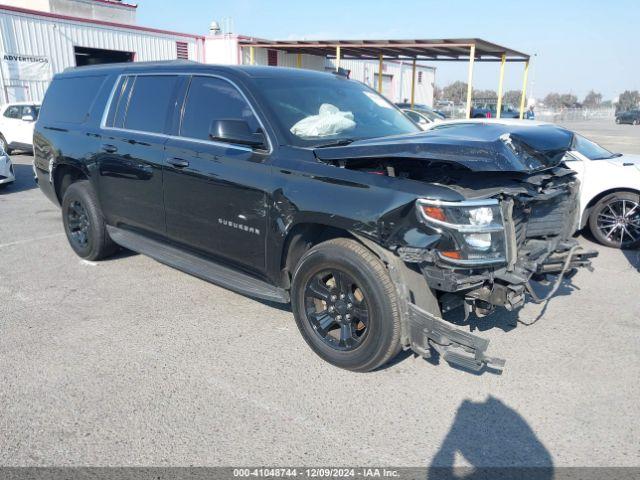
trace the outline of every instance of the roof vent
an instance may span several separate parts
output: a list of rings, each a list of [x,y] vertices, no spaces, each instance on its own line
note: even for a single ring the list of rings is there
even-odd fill
[[[218,22],[216,21],[212,21],[209,27],[209,31],[210,35],[219,35],[221,32],[221,28]]]

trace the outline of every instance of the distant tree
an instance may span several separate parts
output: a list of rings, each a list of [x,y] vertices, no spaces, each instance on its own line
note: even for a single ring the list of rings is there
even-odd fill
[[[620,111],[627,111],[636,108],[640,107],[640,94],[637,90],[631,91],[625,90],[619,97],[618,101],[615,105],[616,113]]]
[[[511,105],[517,109],[520,107],[521,91],[519,90],[510,90],[505,92],[503,96],[503,104],[507,105]],[[526,104],[526,96],[525,98],[525,106]]]
[[[572,94],[564,94],[560,95],[560,100],[563,106],[569,108],[577,107],[581,107],[581,106],[578,102],[577,96]]]
[[[602,94],[598,93],[591,89],[582,102],[584,107],[590,108],[594,108],[600,106],[602,102]]]
[[[566,93],[564,94],[560,94],[553,92],[550,93],[544,98],[543,103],[548,107],[555,109],[559,109],[563,107],[567,108],[572,107],[577,107],[582,106],[578,103],[576,95]]]
[[[467,82],[456,81],[444,87],[442,90],[443,99],[452,101],[455,103],[461,103],[466,102],[467,90]]]
[[[600,106],[604,108],[610,108],[614,105],[613,104],[612,100],[606,100],[601,102]]]
[[[548,94],[544,97],[543,103],[549,108],[554,109],[558,109],[562,106],[560,98],[560,94],[553,92]]]
[[[433,93],[434,99],[435,101],[439,100],[444,99],[443,94],[443,89],[438,87],[437,85],[434,85],[433,89]]]
[[[486,90],[474,90],[473,93],[473,97],[475,98],[490,99],[497,99],[497,95],[496,91],[488,89]]]

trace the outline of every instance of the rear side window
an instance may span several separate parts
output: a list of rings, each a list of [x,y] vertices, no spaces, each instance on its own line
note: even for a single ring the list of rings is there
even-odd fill
[[[6,109],[4,115],[6,118],[17,119],[21,117],[20,112],[21,108],[18,106],[11,106]]]
[[[78,124],[82,123],[87,119],[94,101],[106,77],[102,75],[95,76],[75,77],[54,79],[47,91],[43,105],[41,115],[41,120],[48,122],[60,122],[74,124]]]
[[[128,102],[124,124],[124,129],[156,133],[163,133],[170,117],[174,110],[176,90],[178,85],[178,76],[172,75],[152,75],[148,76],[136,76]]]
[[[230,119],[246,121],[253,132],[258,132],[259,124],[250,107],[238,89],[228,82],[218,78],[199,76],[194,76],[189,87],[188,96],[186,101],[180,134],[181,136],[190,138],[208,140],[211,123],[215,120]]]

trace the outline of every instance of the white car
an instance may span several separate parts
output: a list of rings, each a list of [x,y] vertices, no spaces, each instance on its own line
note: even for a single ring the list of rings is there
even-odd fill
[[[0,146],[0,188],[2,188],[6,185],[15,181],[15,176],[12,163],[10,158]]]
[[[580,189],[580,230],[588,225],[591,232],[598,242],[609,247],[628,249],[640,246],[640,155],[613,153],[577,133],[573,133],[574,137],[572,149],[564,158],[566,165],[576,171],[581,184]],[[544,125],[554,125],[545,122],[511,119],[467,119],[445,121],[427,126],[427,130],[435,130],[463,125],[490,123],[534,128]]]
[[[16,102],[3,105],[0,108],[0,147],[9,154],[15,149],[22,150],[32,150],[34,126],[40,111],[40,104],[32,102]]]

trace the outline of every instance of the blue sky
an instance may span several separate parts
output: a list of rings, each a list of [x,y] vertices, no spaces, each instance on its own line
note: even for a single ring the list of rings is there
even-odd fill
[[[640,89],[640,0],[554,0],[531,0],[527,2],[515,0],[438,0],[402,0],[376,2],[359,0],[275,1],[241,0],[138,0],[138,24],[193,33],[207,33],[209,21],[230,18],[236,33],[273,39],[362,38],[446,38],[478,37],[537,56],[532,61],[529,88],[534,97],[541,97],[551,91],[576,94],[581,100],[591,88],[601,92],[605,99],[611,99],[626,89]],[[436,82],[440,87],[456,80],[466,81],[466,64],[437,63]],[[474,84],[476,88],[497,88],[498,64],[476,64]],[[507,65],[505,81],[507,89],[520,88],[522,64]]]

